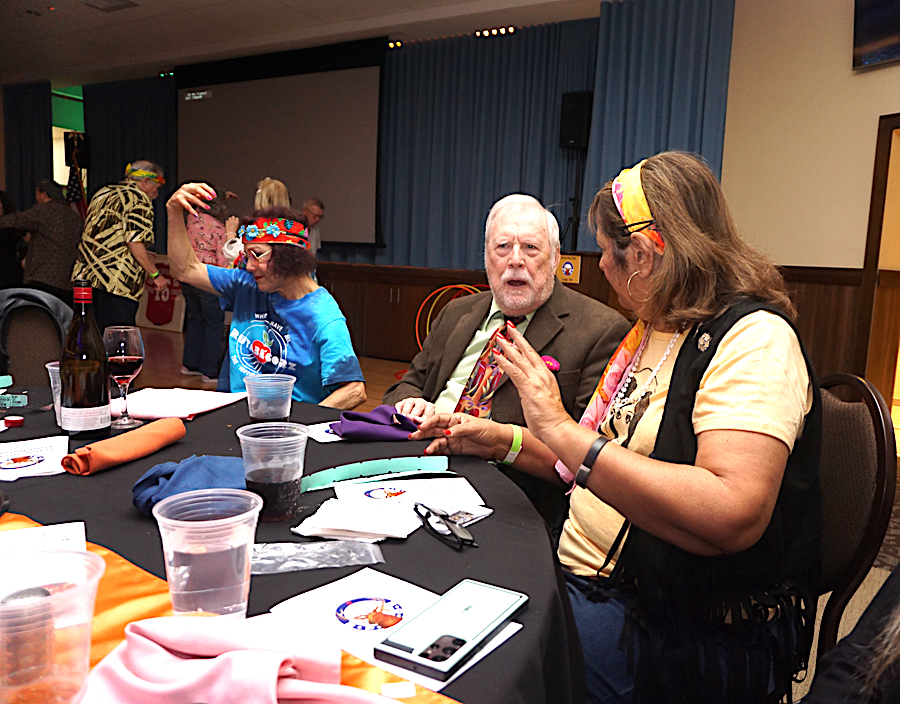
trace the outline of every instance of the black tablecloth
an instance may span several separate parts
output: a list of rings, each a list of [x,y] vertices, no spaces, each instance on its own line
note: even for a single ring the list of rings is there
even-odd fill
[[[458,552],[419,529],[404,541],[389,540],[381,544],[385,560],[377,569],[441,594],[465,577],[525,592],[529,597],[527,608],[516,617],[525,628],[442,692],[465,703],[567,702],[582,699],[581,653],[570,610],[545,525],[523,493],[497,469],[474,457],[451,457],[450,470],[468,478],[495,513],[470,528],[480,547]],[[71,475],[25,478],[0,486],[11,498],[10,510],[45,524],[84,520],[89,541],[109,548],[157,576],[166,578],[157,524],[131,505],[131,486],[149,468],[162,462],[178,461],[193,454],[240,456],[236,429],[249,422],[245,401],[186,421],[186,438],[144,459],[87,477]],[[252,577],[248,615],[263,613],[282,600],[352,573],[357,567]],[[420,455],[427,443],[319,443],[309,440],[306,456],[306,472],[356,461],[383,457]],[[0,437],[3,442],[59,434],[52,411],[40,411],[39,405],[49,402],[49,389],[32,389],[30,406],[8,411],[25,416],[25,426],[6,430]],[[302,540],[288,531],[300,518],[282,523],[259,523],[257,542],[281,542]],[[309,424],[336,419],[338,412],[313,405],[294,403],[290,419]],[[304,494],[302,519],[334,492],[326,490]]]

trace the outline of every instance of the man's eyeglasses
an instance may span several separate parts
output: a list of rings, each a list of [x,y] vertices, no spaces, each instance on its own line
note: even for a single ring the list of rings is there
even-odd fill
[[[451,519],[447,513],[439,509],[430,508],[423,504],[417,502],[413,507],[427,532],[458,551],[462,551],[464,546],[478,547],[473,537],[469,531]]]

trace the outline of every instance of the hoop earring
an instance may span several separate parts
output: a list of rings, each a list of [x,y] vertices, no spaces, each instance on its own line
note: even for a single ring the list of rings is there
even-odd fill
[[[645,299],[639,299],[634,296],[630,289],[630,286],[633,279],[640,271],[634,271],[631,275],[627,281],[626,285],[626,289],[629,296],[636,302],[642,303],[651,300],[652,296]]]

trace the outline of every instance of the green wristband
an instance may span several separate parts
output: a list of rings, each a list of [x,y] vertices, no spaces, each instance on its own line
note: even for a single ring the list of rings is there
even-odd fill
[[[152,279],[154,279],[160,275],[160,274],[159,270],[157,270],[150,274],[149,273],[149,278]]]
[[[509,424],[513,431],[513,438],[511,446],[505,458],[500,461],[504,464],[510,465],[514,463],[522,448],[523,435],[521,426]]]

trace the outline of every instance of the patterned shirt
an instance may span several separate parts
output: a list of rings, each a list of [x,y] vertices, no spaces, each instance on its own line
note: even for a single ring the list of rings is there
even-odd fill
[[[46,203],[36,205],[23,212],[11,214],[0,218],[0,227],[10,227],[29,231],[31,235],[27,253],[24,275],[24,284],[41,283],[63,290],[71,289],[71,275],[82,233],[82,220],[76,212],[64,202],[52,200]]]
[[[91,282],[92,286],[112,294],[138,301],[142,294],[146,276],[144,270],[127,247],[128,242],[142,243],[149,248],[154,244],[153,223],[153,211],[150,198],[132,181],[125,181],[101,188],[93,197],[88,208],[82,238],[72,276],[73,280],[82,278]]]

